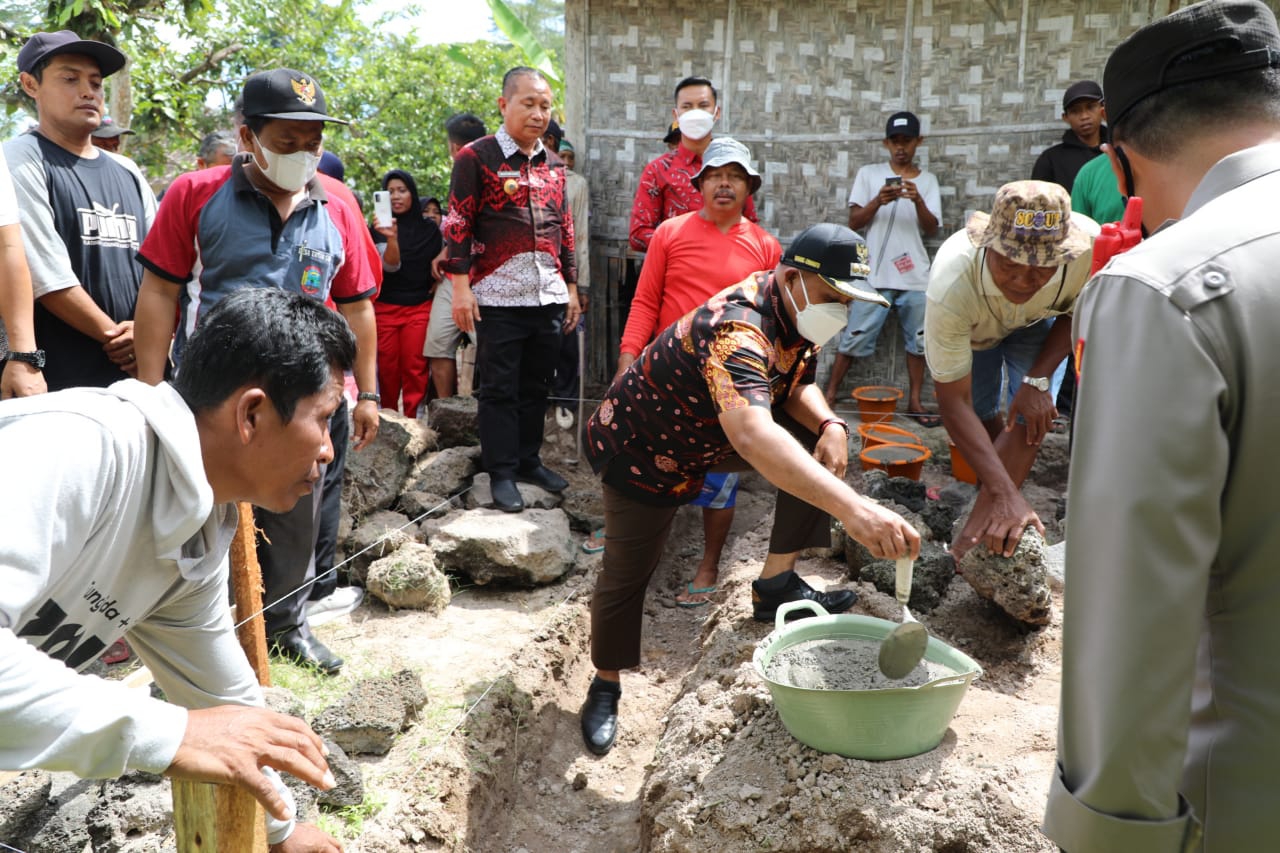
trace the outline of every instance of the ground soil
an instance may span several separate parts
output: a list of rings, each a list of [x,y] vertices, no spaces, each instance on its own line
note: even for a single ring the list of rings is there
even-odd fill
[[[673,596],[691,577],[703,542],[698,511],[682,509],[649,592],[641,668],[624,674],[620,734],[612,753],[600,758],[585,752],[579,732],[578,710],[593,672],[587,652],[589,597],[600,556],[581,553],[575,570],[557,584],[533,590],[462,587],[439,617],[370,604],[317,632],[349,662],[339,681],[411,667],[420,672],[430,699],[421,719],[384,757],[363,760],[367,794],[362,820],[346,824],[348,851],[474,851],[478,853],[617,853],[636,851],[842,850],[857,851],[1047,851],[1053,848],[1037,830],[1053,764],[1059,676],[1061,594],[1055,593],[1053,622],[1045,629],[1028,630],[979,597],[958,576],[934,611],[915,614],[934,635],[977,659],[984,673],[971,685],[937,750],[899,761],[869,762],[818,753],[790,738],[750,660],[755,647],[774,627],[751,621],[750,590],[766,551],[773,496],[762,479],[746,478],[714,603],[702,609],[676,608]],[[800,572],[817,586],[850,585],[843,561],[815,554],[800,561]],[[564,465],[573,448],[565,437],[552,435],[547,460],[570,478],[573,488],[597,488],[586,464]],[[866,584],[853,584],[861,596],[854,612],[898,620],[898,604]],[[1027,490],[1044,520],[1054,517],[1061,482]],[[924,476],[934,486],[950,482],[945,457],[934,456]]]

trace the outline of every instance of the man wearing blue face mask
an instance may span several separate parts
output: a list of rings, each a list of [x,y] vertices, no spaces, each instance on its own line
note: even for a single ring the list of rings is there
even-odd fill
[[[714,296],[662,331],[615,380],[586,426],[588,459],[603,481],[605,524],[604,562],[592,599],[592,660],[598,671],[582,710],[581,724],[585,745],[597,755],[609,751],[616,735],[621,670],[639,665],[644,595],[678,507],[698,495],[707,472],[755,469],[779,488],[772,535],[761,575],[752,585],[755,620],[773,622],[778,607],[787,602],[812,599],[834,614],[847,610],[856,601],[853,591],[817,591],[793,571],[800,550],[830,543],[828,512],[841,520],[849,534],[883,559],[917,555],[920,536],[903,518],[854,492],[842,479],[848,460],[849,425],[835,416],[814,381],[815,353],[845,326],[848,304],[856,299],[884,304],[884,298],[865,284],[869,271],[866,242],[843,225],[819,224],[800,232],[773,271],[760,271]]]
[[[249,287],[279,287],[335,305],[355,333],[358,352],[353,372],[360,392],[351,418],[354,446],[358,451],[375,438],[379,423],[376,384],[376,326],[371,300],[378,287],[364,244],[367,232],[359,212],[327,192],[317,174],[326,123],[347,124],[326,114],[324,94],[312,76],[288,68],[252,74],[244,83],[241,149],[231,164],[180,175],[171,186],[137,257],[145,269],[136,312],[138,378],[154,384],[164,380],[171,339],[174,370],[181,371],[186,340],[209,309],[228,294]],[[309,632],[303,610],[315,578],[315,544],[325,521],[318,515],[324,489],[317,489],[313,501],[302,501],[290,514],[254,513],[270,544],[259,548],[268,605],[265,616],[269,638],[280,653],[331,674],[344,663]],[[348,433],[348,410],[345,400],[331,419],[336,474],[325,481],[340,486]]]

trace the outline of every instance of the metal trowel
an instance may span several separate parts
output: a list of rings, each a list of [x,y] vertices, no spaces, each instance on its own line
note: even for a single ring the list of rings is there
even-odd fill
[[[903,609],[903,623],[894,629],[881,645],[878,660],[880,672],[888,678],[897,680],[905,677],[922,661],[928,641],[927,629],[912,617],[907,606],[911,591],[914,562],[910,557],[896,560],[895,594]]]

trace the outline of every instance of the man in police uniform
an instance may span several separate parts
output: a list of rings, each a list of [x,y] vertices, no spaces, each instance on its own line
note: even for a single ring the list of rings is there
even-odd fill
[[[1280,686],[1273,663],[1280,648],[1280,526],[1276,522],[1280,459],[1274,448],[1280,405],[1275,385],[1280,366],[1275,330],[1280,311],[1280,224],[1274,208],[1280,193],[1280,35],[1274,14],[1257,0],[1216,0],[1187,7],[1134,33],[1108,59],[1104,79],[1113,134],[1108,152],[1124,193],[1143,197],[1148,240],[1114,260],[1089,284],[1076,312],[1076,352],[1082,356],[1070,488],[1059,767],[1052,784],[1044,829],[1066,851],[1249,851],[1273,849],[1280,834]]]

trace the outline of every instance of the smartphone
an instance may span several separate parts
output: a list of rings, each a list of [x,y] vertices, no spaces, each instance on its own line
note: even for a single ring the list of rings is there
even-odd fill
[[[391,225],[393,221],[389,192],[385,191],[375,191],[373,195],[374,203],[375,222],[378,227],[387,227]]]
[[[893,175],[895,176],[890,176],[885,179],[885,186],[901,186],[902,182],[902,176]]]

